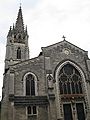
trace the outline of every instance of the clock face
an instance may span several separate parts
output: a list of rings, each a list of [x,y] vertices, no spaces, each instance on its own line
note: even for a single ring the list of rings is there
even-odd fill
[[[70,53],[70,50],[68,49],[64,49],[63,52],[67,55],[71,54]]]

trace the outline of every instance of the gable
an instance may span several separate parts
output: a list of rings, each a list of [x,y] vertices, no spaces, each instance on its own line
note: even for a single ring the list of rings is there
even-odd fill
[[[75,53],[85,55],[89,54],[88,53],[88,52],[80,48],[69,42],[65,40],[64,40],[60,42],[46,47],[42,47],[42,50],[43,52],[48,51],[48,53],[51,53],[51,51],[55,51],[61,53],[59,52],[67,54],[71,53]]]

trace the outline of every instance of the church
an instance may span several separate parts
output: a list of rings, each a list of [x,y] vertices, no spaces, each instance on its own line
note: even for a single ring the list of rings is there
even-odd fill
[[[29,56],[29,51],[28,40],[29,36],[27,30],[27,26],[25,29],[23,19],[22,10],[21,5],[18,12],[18,14],[15,25],[11,26],[7,36],[6,52],[5,61],[5,70],[3,76],[2,98],[1,103],[1,120],[90,120],[90,60],[88,56],[88,52],[84,50],[65,40],[65,38],[63,35],[63,41],[44,47],[41,48],[42,50],[38,56],[34,58],[30,59]]]

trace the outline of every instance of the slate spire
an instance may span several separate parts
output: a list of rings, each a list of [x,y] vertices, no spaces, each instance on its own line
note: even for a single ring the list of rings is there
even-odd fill
[[[23,33],[24,31],[24,25],[23,21],[22,10],[21,6],[20,6],[17,18],[15,26],[15,31],[19,33]]]

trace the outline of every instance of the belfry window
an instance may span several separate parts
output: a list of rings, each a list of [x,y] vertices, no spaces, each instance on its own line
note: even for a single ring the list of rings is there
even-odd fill
[[[21,59],[21,51],[20,47],[18,47],[17,52],[17,59]]]
[[[63,66],[59,73],[59,84],[60,94],[82,94],[82,81],[81,76],[78,70],[70,64],[65,64],[67,65]]]
[[[35,83],[34,76],[32,74],[28,74],[26,78],[26,95],[32,95],[30,96],[35,95]]]

